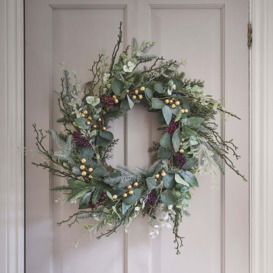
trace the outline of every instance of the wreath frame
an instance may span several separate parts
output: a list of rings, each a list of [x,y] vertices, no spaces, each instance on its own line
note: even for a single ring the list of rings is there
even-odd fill
[[[152,226],[151,234],[154,238],[163,226],[169,227],[172,221],[176,253],[179,254],[183,239],[178,232],[183,215],[188,215],[188,208],[191,197],[191,189],[199,185],[195,173],[212,173],[212,167],[217,166],[223,174],[225,164],[245,180],[244,176],[237,170],[230,157],[229,152],[238,160],[237,148],[232,141],[225,141],[218,132],[215,117],[219,112],[240,119],[236,115],[225,110],[221,104],[203,92],[204,81],[185,79],[185,73],[178,70],[185,63],[174,60],[165,61],[164,58],[148,54],[154,43],[144,42],[140,44],[135,40],[118,55],[122,41],[122,24],[120,24],[118,38],[108,65],[105,53],[101,53],[90,69],[92,76],[91,81],[87,83],[83,92],[76,75],[63,68],[62,91],[56,93],[62,117],[57,121],[65,127],[61,133],[50,129],[48,132],[62,151],[53,151],[46,149],[43,141],[47,135],[33,124],[37,149],[47,160],[42,163],[32,162],[35,166],[45,168],[54,175],[65,178],[68,183],[51,189],[63,192],[67,202],[79,201],[79,211],[57,224],[67,223],[70,227],[81,219],[89,218],[97,220],[95,225],[83,225],[87,231],[101,231],[99,238],[113,234],[121,225],[127,226],[139,215],[147,215]],[[159,143],[155,142],[150,149],[154,163],[147,169],[137,168],[137,173],[124,166],[113,167],[106,164],[117,141],[111,132],[109,123],[128,113],[136,104],[141,104],[149,111],[155,112],[163,134]],[[148,67],[138,68],[145,63],[153,63]],[[102,231],[103,226],[108,226],[108,231]]]

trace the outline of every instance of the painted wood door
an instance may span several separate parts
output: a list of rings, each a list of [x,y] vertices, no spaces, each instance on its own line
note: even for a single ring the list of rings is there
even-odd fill
[[[249,226],[248,185],[227,169],[225,177],[199,177],[200,188],[193,192],[190,209],[191,217],[185,217],[180,232],[185,237],[181,255],[176,257],[171,230],[166,229],[155,239],[149,238],[149,226],[146,219],[137,219],[126,234],[122,228],[111,237],[98,240],[91,234],[91,240],[81,240],[77,249],[74,244],[84,232],[81,224],[69,228],[65,225],[57,227],[56,222],[68,216],[77,208],[75,204],[63,205],[54,201],[59,197],[48,189],[62,181],[31,165],[31,161],[40,159],[34,152],[34,136],[31,124],[36,122],[40,128],[46,129],[51,128],[60,129],[55,121],[59,114],[56,99],[51,91],[60,88],[61,67],[59,63],[65,61],[68,68],[76,71],[81,83],[88,82],[90,75],[88,69],[102,47],[110,54],[116,39],[119,22],[123,20],[124,46],[133,38],[157,41],[154,52],[167,58],[186,59],[188,64],[183,68],[189,78],[199,78],[205,80],[205,90],[219,99],[224,98],[224,103],[227,108],[241,117],[241,121],[230,119],[225,123],[219,119],[222,135],[228,139],[234,138],[240,149],[241,159],[236,164],[247,176],[249,159],[248,144],[248,106],[249,102],[248,85],[248,55],[246,30],[248,18],[248,0],[243,0],[63,0],[25,0],[26,94],[26,145],[28,149],[26,157],[26,273],[52,273],[101,272],[126,273],[148,272],[227,273],[249,273]],[[120,141],[114,151],[114,157],[111,161],[112,165],[125,164],[133,168],[137,166],[148,167],[150,159],[147,150],[153,140],[158,140],[155,117],[140,107],[136,107],[127,118],[122,118],[112,124],[112,132]],[[47,146],[52,146],[51,142],[47,139]]]

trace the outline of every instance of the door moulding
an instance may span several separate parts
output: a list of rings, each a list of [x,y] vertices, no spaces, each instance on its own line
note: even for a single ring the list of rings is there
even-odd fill
[[[0,239],[1,243],[0,250],[0,264],[1,272],[6,273],[24,273],[24,0],[5,0],[0,2],[0,76],[1,86],[0,115],[1,134],[0,135],[1,150],[0,165],[1,174],[0,193],[0,205],[1,209],[0,220]]]
[[[250,122],[251,126],[250,133],[251,140],[250,149],[251,153],[250,172],[251,176],[250,183],[250,273],[268,273],[273,272],[273,262],[272,260],[273,252],[273,172],[272,168],[273,160],[272,154],[273,148],[272,142],[273,134],[273,126],[272,122],[273,112],[272,108],[273,98],[272,90],[273,86],[273,20],[272,16],[273,10],[273,0],[250,0],[250,20],[252,24],[253,32],[253,38],[252,47],[250,51],[250,88],[251,92],[250,105]]]

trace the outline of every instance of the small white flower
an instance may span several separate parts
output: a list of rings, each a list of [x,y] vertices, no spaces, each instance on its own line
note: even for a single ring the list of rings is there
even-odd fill
[[[123,66],[123,70],[126,72],[132,72],[136,65],[136,64],[131,61],[130,62],[129,60],[127,64]]]

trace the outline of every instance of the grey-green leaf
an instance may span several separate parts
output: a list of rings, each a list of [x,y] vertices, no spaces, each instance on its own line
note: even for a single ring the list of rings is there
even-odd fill
[[[194,174],[188,171],[181,171],[180,174],[184,180],[193,186],[198,187],[199,187],[198,181],[197,180]]]
[[[182,128],[183,130],[183,134],[186,136],[184,137],[197,136],[197,132],[193,130],[186,126],[182,126],[184,127]]]
[[[128,210],[131,206],[130,204],[125,204],[127,203],[122,202],[122,214],[125,215]]]
[[[134,106],[134,103],[128,95],[127,94],[128,105],[129,103],[129,107],[131,110]]]
[[[100,131],[99,135],[101,135],[99,136],[107,140],[112,141],[114,137],[113,134],[109,131]]]
[[[148,99],[152,99],[153,95],[152,89],[151,91],[149,88],[146,88],[145,90],[145,94]]]
[[[163,183],[166,188],[169,189],[173,187],[175,185],[174,174],[169,174],[168,172],[164,178],[163,176]]]
[[[147,186],[150,191],[157,187],[156,180],[155,182],[155,177],[148,177],[147,179],[146,177],[146,182]]]
[[[163,159],[169,159],[171,156],[171,151],[169,149],[162,147],[160,147],[158,151],[158,155],[161,159],[165,160]]]
[[[167,205],[172,205],[176,203],[177,202],[177,198],[176,197],[172,192],[171,190],[165,190],[161,195],[161,199],[164,204]]]
[[[134,193],[123,200],[124,203],[130,205],[128,204],[133,204],[138,200],[140,199],[141,195],[141,190],[137,188],[137,189],[132,190],[134,191]]]
[[[163,115],[165,120],[167,124],[169,124],[172,118],[172,112],[169,106],[165,105],[162,110]]]
[[[194,167],[197,161],[197,159],[193,157],[188,160],[187,161],[183,166],[183,170],[184,169],[188,170]]]
[[[113,91],[116,95],[120,95],[121,94],[123,90],[123,86],[124,86],[122,82],[118,79],[116,78],[112,81],[112,85],[111,86]]]
[[[87,192],[84,196],[82,196],[79,202],[79,209],[85,209],[89,207],[89,204],[91,196],[91,192]]]
[[[157,98],[152,98],[152,108],[155,109],[162,109],[165,105],[165,103],[159,99]]]
[[[160,140],[160,145],[164,147],[165,148],[169,148],[171,145],[171,135],[170,137],[169,133],[166,132],[162,137]]]
[[[175,176],[175,181],[180,184],[187,186],[189,186],[189,185],[180,175],[176,173]]]
[[[161,83],[156,83],[154,86],[155,91],[161,94],[164,93],[164,89]]]
[[[188,118],[183,120],[183,124],[190,127],[196,127],[200,125],[204,120],[204,118],[198,117],[190,117],[192,118]]]
[[[178,150],[180,146],[182,135],[180,131],[180,128],[177,128],[172,137],[172,140],[174,151],[178,151]]]

